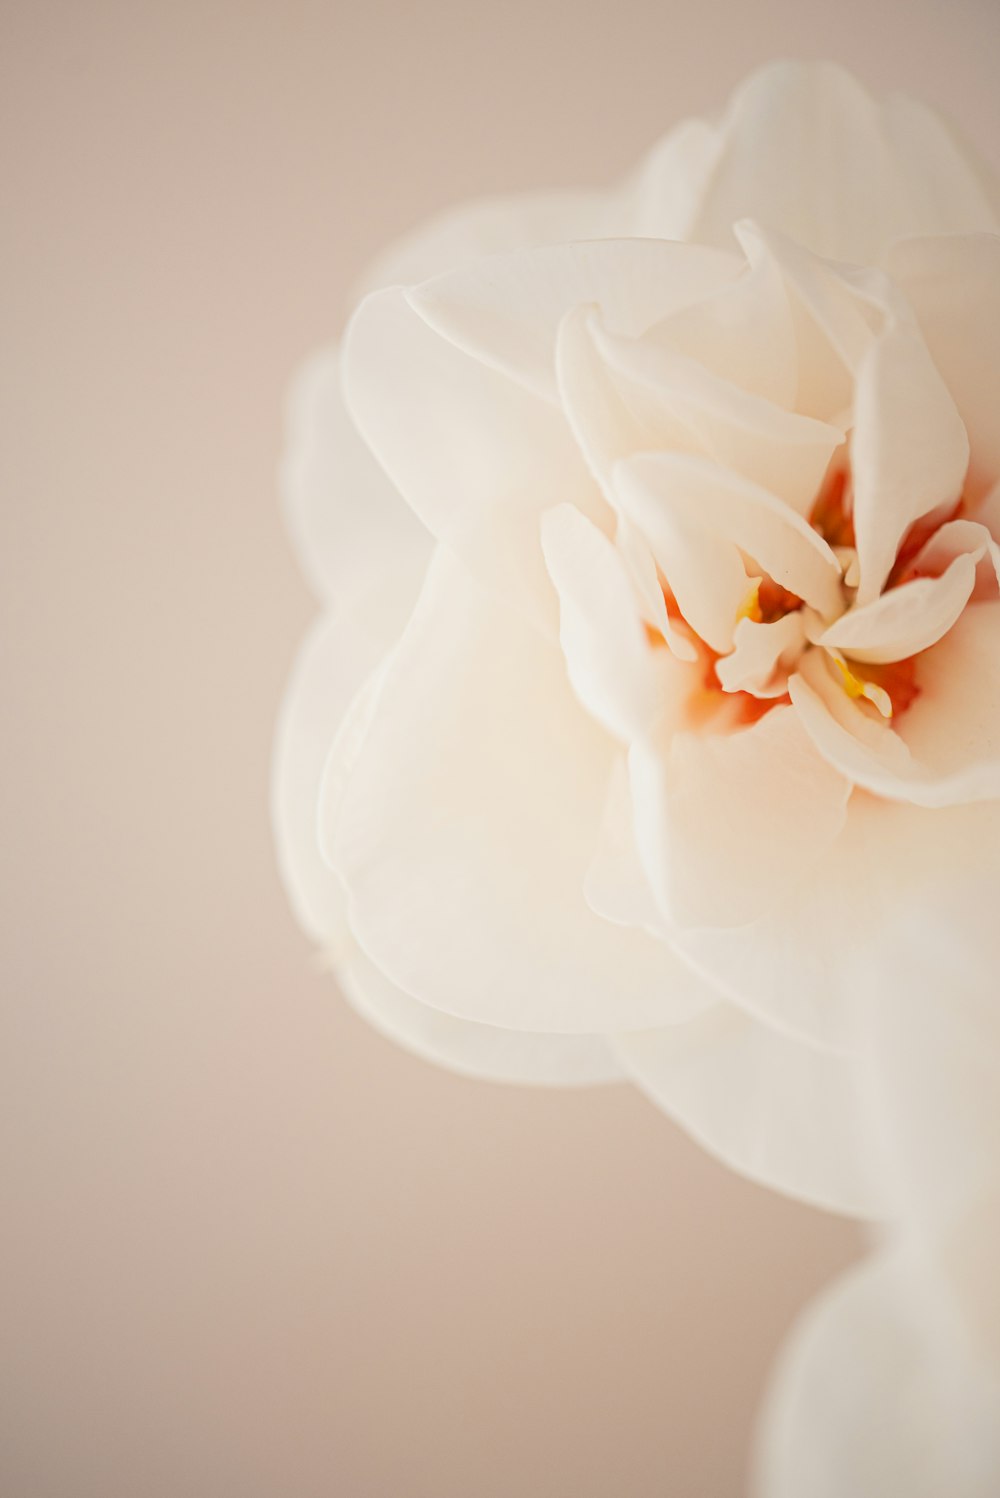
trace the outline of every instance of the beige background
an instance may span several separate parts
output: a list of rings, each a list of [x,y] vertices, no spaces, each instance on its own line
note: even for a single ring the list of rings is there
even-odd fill
[[[784,0],[770,5],[582,0],[406,4],[42,3],[3,5],[3,663],[2,1324],[0,1331],[0,1492],[18,1498],[734,1498],[741,1492],[752,1412],[774,1349],[802,1301],[858,1249],[854,1230],[732,1179],[627,1089],[553,1096],[462,1082],[400,1054],[353,1018],[292,924],[274,873],[266,809],[270,732],[291,655],[313,609],[281,534],[274,485],[283,385],[299,357],[338,327],[349,282],[387,238],[430,211],[474,192],[609,180],[680,113],[718,105],[745,69],[773,54],[837,56],[877,87],[906,86],[955,114],[995,160],[1000,156],[1000,7],[991,0]]]

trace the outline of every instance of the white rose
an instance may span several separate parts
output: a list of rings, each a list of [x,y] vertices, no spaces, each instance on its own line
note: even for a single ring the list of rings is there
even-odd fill
[[[332,957],[347,995],[379,1026],[426,1055],[482,1076],[580,1084],[630,1077],[711,1150],[747,1175],[815,1203],[865,1215],[897,1209],[864,1083],[856,998],[892,985],[907,954],[895,911],[917,912],[941,950],[990,973],[1000,951],[994,900],[1000,873],[1000,490],[1000,217],[989,180],[929,111],[899,98],[880,106],[838,68],[775,65],[748,81],[717,126],[691,122],[669,135],[621,190],[477,207],[439,222],[381,266],[346,335],[303,374],[293,397],[284,483],[292,529],[326,610],[298,660],[279,730],[273,802],[282,867],[301,921]]]

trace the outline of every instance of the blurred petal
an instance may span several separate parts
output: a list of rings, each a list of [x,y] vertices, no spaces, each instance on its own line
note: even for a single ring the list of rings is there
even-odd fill
[[[653,1025],[691,1015],[709,1001],[704,987],[664,946],[642,932],[624,932],[590,911],[583,887],[596,840],[615,752],[613,740],[581,710],[569,689],[562,653],[473,580],[446,552],[438,552],[413,619],[395,653],[361,754],[331,825],[323,825],[324,848],[350,889],[350,922],[361,947],[394,982],[416,998],[457,1017],[518,1029],[570,1034]]]
[[[949,236],[906,241],[893,247],[888,261],[891,273],[908,297],[931,355],[954,400],[967,431],[971,449],[971,474],[977,496],[1000,477],[1000,424],[997,420],[995,392],[1000,381],[1000,237],[983,234],[969,237]]]
[[[427,564],[433,541],[369,450],[346,411],[340,389],[340,359],[337,349],[327,349],[313,358],[299,373],[289,394],[286,441],[280,476],[287,525],[301,567],[320,599],[336,603],[346,601],[401,568],[419,569]]]
[[[406,295],[411,306],[438,333],[466,353],[516,380],[542,399],[557,400],[554,355],[557,329],[564,315],[579,305],[598,304],[605,322],[617,332],[635,336],[677,309],[704,298],[739,274],[740,259],[703,246],[648,239],[625,239],[561,245],[531,252],[486,259],[464,269],[413,288]]]
[[[750,923],[800,885],[842,828],[851,784],[841,775],[829,769],[813,748],[791,708],[776,706],[750,728],[727,735],[675,733],[665,752],[649,741],[636,743],[629,754],[640,857],[667,919],[679,926],[727,927]]]
[[[779,62],[768,65],[750,77],[733,96],[722,127],[725,146],[707,189],[691,236],[703,242],[729,246],[733,221],[749,216],[788,235],[815,253],[834,259],[876,264],[892,239],[906,235],[997,229],[996,215],[974,161],[930,110],[909,100],[894,99],[880,106],[852,76],[836,65]]]
[[[338,966],[338,980],[351,1003],[376,1029],[424,1059],[470,1077],[508,1083],[553,1086],[586,1086],[624,1080],[608,1043],[601,1036],[551,1035],[519,1032],[461,1020],[417,1002],[393,984],[356,946]]]
[[[755,1498],[914,1498],[993,1498],[1000,1489],[1000,1386],[972,1355],[943,1287],[916,1253],[898,1252],[879,1256],[847,1274],[807,1309],[782,1352],[760,1423],[754,1489]]]
[[[690,1021],[667,1028],[616,1037],[614,1043],[619,1060],[630,1078],[706,1149],[746,1177],[814,1205],[853,1215],[876,1216],[886,1213],[890,1202],[876,1166],[878,1151],[870,1124],[867,1100],[855,1064],[844,1057],[808,1047],[761,1024],[727,1004],[721,1004]]]
[[[586,470],[562,414],[515,382],[468,356],[438,334],[413,310],[401,289],[392,289],[371,295],[357,311],[345,338],[344,389],[348,406],[374,453],[428,529],[465,559],[472,570],[544,624],[553,623],[553,600],[537,538],[540,511],[565,498],[610,525],[604,502]]]

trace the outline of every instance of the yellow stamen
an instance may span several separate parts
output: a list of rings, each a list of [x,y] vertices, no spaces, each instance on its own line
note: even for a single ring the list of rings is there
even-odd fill
[[[853,699],[864,699],[871,702],[885,719],[893,717],[893,707],[891,698],[886,690],[856,674],[839,652],[828,650],[829,657],[836,667],[841,679],[841,684],[847,695]]]

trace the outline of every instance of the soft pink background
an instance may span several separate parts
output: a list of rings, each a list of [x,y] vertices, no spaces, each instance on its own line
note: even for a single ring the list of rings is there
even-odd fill
[[[0,1492],[23,1498],[734,1498],[741,1492],[752,1414],[772,1354],[801,1302],[859,1249],[855,1230],[732,1179],[628,1089],[552,1096],[455,1080],[395,1051],[350,1014],[291,922],[274,871],[266,809],[270,734],[289,661],[313,609],[281,533],[274,482],[284,384],[299,358],[338,327],[350,282],[386,238],[469,193],[610,180],[682,112],[716,107],[746,69],[773,54],[836,56],[878,88],[904,86],[952,112],[996,160],[1000,129],[1000,8],[989,0],[840,0],[829,5],[607,0],[482,3],[40,3],[3,5],[3,546],[3,1273],[0,1279]]]

